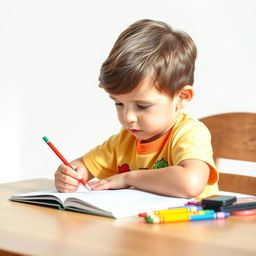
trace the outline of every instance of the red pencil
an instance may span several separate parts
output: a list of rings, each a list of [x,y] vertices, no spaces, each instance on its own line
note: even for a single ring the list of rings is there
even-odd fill
[[[57,149],[49,140],[47,137],[43,137],[43,139],[48,145],[56,154],[64,164],[76,171],[64,157]],[[84,179],[80,179],[79,181],[91,192],[91,189],[88,184]]]

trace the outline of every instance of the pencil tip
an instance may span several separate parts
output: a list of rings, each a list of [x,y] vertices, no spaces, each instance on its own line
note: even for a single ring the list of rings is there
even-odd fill
[[[84,186],[91,194],[92,192],[92,190],[88,184],[84,184]]]

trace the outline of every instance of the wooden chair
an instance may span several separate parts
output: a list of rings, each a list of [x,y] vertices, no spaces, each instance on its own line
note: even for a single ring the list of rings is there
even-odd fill
[[[213,154],[215,162],[218,168],[218,159],[221,158],[249,161],[255,162],[255,170],[256,168],[256,113],[238,112],[226,113],[209,116],[200,119],[208,128],[210,130],[212,137]],[[226,173],[220,173],[219,180],[219,187],[220,191],[226,191],[252,195],[256,195],[256,177]]]

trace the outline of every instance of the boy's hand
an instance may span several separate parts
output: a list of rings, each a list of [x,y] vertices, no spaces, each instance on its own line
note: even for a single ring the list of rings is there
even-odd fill
[[[64,193],[71,192],[75,192],[78,188],[80,184],[79,180],[82,178],[85,171],[83,168],[79,167],[76,168],[76,171],[69,167],[63,164],[61,164],[55,173],[55,185],[56,189],[60,192],[66,192]]]
[[[116,189],[120,189],[129,188],[130,186],[126,181],[126,179],[127,173],[121,173],[123,174],[118,174],[98,181],[90,182],[89,185],[91,189],[95,191],[99,190]]]

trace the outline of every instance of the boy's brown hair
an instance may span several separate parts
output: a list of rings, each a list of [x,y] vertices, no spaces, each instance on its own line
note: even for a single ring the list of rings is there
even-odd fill
[[[186,85],[193,85],[194,77],[195,62],[197,51],[194,43],[190,36],[183,32],[175,31],[169,26],[163,22],[146,19],[137,21],[120,34],[107,59],[102,65],[99,78],[100,84],[99,86],[103,88],[110,94],[124,94],[132,91],[142,80],[147,75],[153,74],[154,84],[158,90],[172,97]]]

